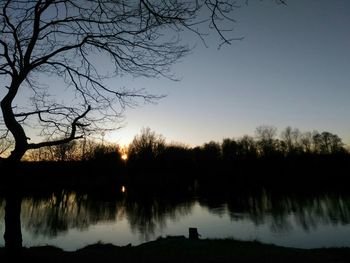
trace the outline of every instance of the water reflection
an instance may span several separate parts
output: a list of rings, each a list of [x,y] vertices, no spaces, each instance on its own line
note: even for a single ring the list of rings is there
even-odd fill
[[[66,232],[70,229],[75,228],[81,231],[85,230],[91,225],[96,224],[101,221],[114,221],[119,214],[124,212],[119,209],[124,207],[118,203],[98,202],[90,198],[85,194],[78,194],[74,192],[63,191],[59,193],[52,193],[51,197],[32,198],[28,197],[23,199],[22,204],[22,212],[21,214],[23,227],[30,231],[35,235],[40,235],[52,237],[56,236],[59,234]]]
[[[191,213],[192,207],[194,203],[193,201],[182,201],[171,199],[166,200],[162,199],[146,199],[141,202],[136,200],[127,200],[125,203],[125,215],[131,229],[135,233],[139,233],[143,239],[143,240],[147,241],[154,236],[156,229],[166,229],[166,224],[167,220],[176,221],[183,217]]]
[[[292,231],[292,220],[305,231],[309,231],[323,225],[349,225],[350,221],[350,196],[337,194],[324,194],[301,196],[303,195],[281,195],[267,192],[263,190],[259,193],[250,193],[231,197],[230,199],[226,199],[216,200],[215,202],[206,200],[199,202],[203,206],[207,206],[210,212],[214,214],[219,215],[227,212],[232,220],[251,220],[255,225],[270,224],[271,231],[276,232],[281,232]],[[216,208],[225,205],[226,211],[219,210]]]
[[[194,201],[186,201],[174,199],[162,199],[146,198],[138,199],[122,197],[113,197],[111,196],[106,199],[100,199],[95,195],[81,194],[74,192],[64,190],[61,192],[56,192],[48,196],[23,197],[22,201],[21,210],[21,223],[23,228],[31,233],[35,239],[37,236],[54,237],[65,233],[72,229],[76,229],[80,231],[87,230],[90,226],[107,222],[117,222],[124,219],[128,221],[130,229],[135,233],[142,235],[144,240],[148,240],[153,236],[156,228],[166,228],[166,220],[175,221],[190,213]],[[4,219],[5,203],[4,199],[0,199],[0,216]],[[3,229],[3,222],[0,226]]]
[[[114,224],[126,221],[129,229],[134,235],[138,235],[143,242],[155,238],[160,229],[167,229],[170,223],[178,222],[198,212],[195,207],[208,210],[212,217],[227,218],[232,222],[249,222],[256,226],[264,226],[269,228],[271,233],[294,233],[296,226],[306,232],[327,226],[349,226],[350,220],[350,195],[329,193],[309,195],[299,195],[274,193],[262,189],[254,192],[248,191],[240,191],[233,194],[218,196],[203,195],[198,197],[187,197],[182,199],[174,198],[137,197],[125,194],[98,195],[62,190],[38,196],[27,195],[22,198],[21,213],[21,221],[22,229],[30,233],[33,239],[43,237],[50,239],[67,234],[70,230],[89,231],[90,227],[107,223]],[[2,220],[5,216],[5,200],[0,197],[0,216]],[[4,220],[0,222],[0,230],[4,232]],[[187,229],[189,225],[184,223],[183,229]],[[87,243],[82,240],[82,244]]]

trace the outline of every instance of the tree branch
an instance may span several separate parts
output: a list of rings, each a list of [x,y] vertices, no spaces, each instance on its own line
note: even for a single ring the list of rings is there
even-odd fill
[[[87,110],[81,115],[75,118],[73,122],[72,122],[70,135],[67,137],[63,139],[45,142],[38,143],[34,143],[28,144],[28,149],[37,149],[43,147],[47,147],[56,145],[61,144],[67,143],[73,140],[83,138],[83,135],[77,136],[76,135],[77,127],[83,127],[87,125],[85,124],[80,124],[79,121],[80,119],[84,118],[91,109],[91,108],[92,107],[88,106]]]

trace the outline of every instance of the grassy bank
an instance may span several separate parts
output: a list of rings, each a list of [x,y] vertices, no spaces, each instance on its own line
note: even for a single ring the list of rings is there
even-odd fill
[[[67,252],[58,248],[46,246],[42,247],[24,248],[21,253],[16,253],[15,256],[8,256],[4,248],[0,249],[1,262],[13,262],[18,259],[22,262],[125,262],[296,262],[300,263],[305,262],[350,262],[350,248],[314,249],[303,249],[287,248],[263,244],[256,242],[247,242],[231,240],[191,240],[184,238],[165,238],[135,246],[128,246],[120,247],[108,244],[97,244],[91,245],[73,252]]]

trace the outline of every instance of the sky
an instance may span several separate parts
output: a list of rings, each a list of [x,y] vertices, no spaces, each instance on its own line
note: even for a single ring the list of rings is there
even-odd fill
[[[219,142],[226,138],[239,138],[246,134],[254,136],[256,127],[263,125],[271,125],[278,128],[278,134],[289,125],[302,131],[328,131],[339,135],[345,144],[350,144],[350,0],[287,0],[287,6],[279,5],[271,0],[250,0],[248,4],[236,10],[233,15],[236,21],[229,36],[242,39],[218,48],[218,35],[213,33],[206,38],[206,47],[196,35],[189,32],[184,32],[183,41],[194,47],[191,52],[172,67],[172,72],[179,81],[173,81],[163,77],[155,78],[133,78],[128,76],[109,79],[109,86],[135,90],[144,89],[149,93],[166,96],[154,103],[148,104],[140,102],[138,106],[126,109],[120,124],[121,128],[105,134],[103,139],[123,146],[131,142],[134,136],[140,133],[141,129],[147,127],[164,136],[169,143],[183,143],[189,146],[201,145],[212,140]],[[52,89],[63,94],[57,83]]]
[[[219,49],[216,40],[217,36],[213,34],[207,39],[209,47],[205,47],[198,38],[192,35],[185,35],[184,40],[196,46],[189,55],[173,66],[173,72],[179,80],[175,82],[165,78],[147,79],[141,78],[112,80],[121,85],[132,88],[144,88],[149,91],[167,96],[153,104],[140,104],[136,107],[126,109],[122,128],[106,135],[106,139],[123,145],[128,144],[143,127],[149,127],[166,138],[168,143],[179,142],[192,146],[199,145],[212,140],[220,141],[224,138],[238,138],[246,134],[254,135],[256,127],[263,125],[271,125],[278,128],[278,134],[287,126],[298,128],[302,131],[328,131],[339,135],[345,143],[350,144],[350,0],[291,0],[287,6],[277,5],[272,1],[250,1],[248,5],[237,10],[234,16],[237,21],[231,34],[235,37],[245,37],[240,41],[236,41]]]

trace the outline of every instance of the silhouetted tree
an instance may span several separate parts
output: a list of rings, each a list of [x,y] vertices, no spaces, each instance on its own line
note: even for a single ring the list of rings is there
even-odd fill
[[[199,154],[197,155],[198,161],[201,165],[203,167],[209,167],[209,166],[217,168],[218,162],[221,158],[221,148],[219,143],[212,141],[209,142],[204,144],[199,150]]]
[[[33,161],[42,161],[50,159],[51,156],[46,146],[45,147],[36,149],[28,150],[23,157],[24,160]]]
[[[0,157],[1,155],[5,156],[9,151],[13,146],[14,148],[14,141],[6,136],[2,137],[0,137]]]
[[[299,130],[300,129],[295,128],[293,129],[289,126],[285,128],[285,129],[281,134],[281,138],[284,144],[285,144],[286,152],[288,154],[296,154],[303,150],[302,149],[300,144],[301,134]]]
[[[256,128],[256,134],[257,140],[258,138],[257,144],[259,147],[260,154],[263,156],[269,156],[273,154],[276,150],[276,142],[275,137],[277,132],[277,128],[273,126],[263,125]]]
[[[317,153],[324,154],[333,154],[337,153],[344,152],[343,144],[341,139],[336,135],[329,132],[322,132],[320,135],[317,131],[313,136],[313,141],[315,146],[315,150]]]
[[[77,149],[77,145],[76,141],[71,141],[69,142],[53,146],[48,149],[50,151],[51,155],[51,159],[57,161],[64,161],[77,159],[75,157]]]
[[[187,169],[191,168],[191,167],[193,163],[192,152],[190,148],[188,146],[179,144],[173,144],[169,145],[165,145],[165,146],[164,150],[160,153],[160,165],[168,169],[172,169],[169,171],[175,171]]]
[[[162,154],[165,149],[165,138],[161,135],[156,133],[149,128],[143,128],[140,135],[135,136],[133,140],[130,144],[128,148],[128,154],[130,162],[141,162],[145,164],[153,162]]]
[[[4,124],[14,137],[15,146],[9,157],[10,160],[19,161],[27,150],[66,143],[75,139],[82,138],[87,131],[92,132],[108,121],[119,117],[125,106],[135,103],[135,99],[140,98],[147,101],[160,98],[140,90],[133,90],[107,86],[105,79],[121,74],[129,74],[133,76],[155,77],[160,75],[170,77],[170,66],[188,53],[191,49],[180,41],[179,33],[188,29],[204,40],[205,35],[198,31],[198,24],[206,24],[219,35],[221,43],[231,43],[224,35],[230,16],[238,5],[237,1],[229,0],[220,1],[214,0],[184,1],[180,0],[168,1],[157,1],[141,0],[137,1],[83,0],[6,0],[0,2],[0,75],[5,94],[1,101],[1,107]],[[62,80],[58,86],[63,91],[72,93],[68,99],[61,98],[55,101],[51,90],[45,86],[42,76]],[[25,129],[28,125],[41,130],[40,134],[53,140],[39,142],[30,142]],[[26,94],[28,100],[14,106],[14,101],[26,86],[31,94]],[[61,91],[51,83],[50,88],[55,88],[55,95]],[[203,18],[204,13],[209,16]]]
[[[238,147],[238,143],[235,140],[227,138],[225,139],[224,139],[221,145],[222,153],[222,157],[225,162],[230,162],[234,160],[237,156]]]
[[[310,132],[305,132],[301,134],[300,138],[300,142],[302,149],[304,153],[308,153],[308,154],[312,152],[312,144],[313,146],[312,133]]]
[[[106,143],[102,144],[99,142],[92,140],[80,140],[72,141],[67,143],[49,147],[43,147],[38,149],[34,149],[30,150],[25,154],[24,159],[30,161],[78,161],[105,160],[109,159],[110,160],[114,159],[119,161],[120,157],[119,146],[114,144]]]
[[[116,162],[115,165],[118,162],[121,162],[121,155],[119,150],[119,146],[111,144],[97,144],[92,150],[89,154],[89,157],[85,159],[87,160],[102,161],[112,161]]]
[[[257,146],[255,141],[253,140],[255,139],[250,136],[246,135],[241,138],[241,139],[237,141],[238,147],[238,154],[240,158],[240,159],[255,158],[257,157]]]

